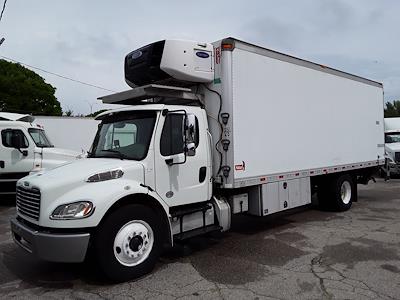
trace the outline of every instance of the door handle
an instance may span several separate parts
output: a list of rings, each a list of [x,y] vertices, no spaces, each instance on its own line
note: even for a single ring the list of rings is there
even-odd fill
[[[199,181],[200,183],[204,182],[204,181],[206,177],[207,168],[204,166],[200,168],[199,171]]]

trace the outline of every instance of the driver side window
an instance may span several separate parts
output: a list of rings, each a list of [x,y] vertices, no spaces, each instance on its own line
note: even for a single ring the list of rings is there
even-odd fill
[[[168,114],[165,120],[160,143],[160,151],[162,156],[168,156],[177,154],[185,152],[184,151],[183,124],[184,118],[184,114]]]
[[[12,137],[15,136],[19,139],[22,146],[21,148],[24,149],[29,147],[29,143],[27,139],[22,131],[18,129],[6,129],[1,132],[2,142],[3,146],[10,148],[13,148],[12,141]]]

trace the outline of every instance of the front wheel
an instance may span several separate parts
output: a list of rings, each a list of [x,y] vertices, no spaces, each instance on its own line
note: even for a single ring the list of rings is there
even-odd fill
[[[161,227],[158,221],[157,215],[151,208],[141,205],[133,204],[119,208],[106,218],[99,228],[95,236],[94,247],[96,258],[104,274],[110,279],[117,282],[125,281],[142,276],[152,270],[160,254],[163,241],[163,237]]]

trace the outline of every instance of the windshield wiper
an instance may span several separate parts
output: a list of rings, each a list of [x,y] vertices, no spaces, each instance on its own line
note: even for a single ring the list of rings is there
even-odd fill
[[[110,149],[105,149],[107,150],[101,150],[101,152],[108,152],[117,154],[118,156],[121,160],[126,159],[129,157],[124,154],[118,151]]]

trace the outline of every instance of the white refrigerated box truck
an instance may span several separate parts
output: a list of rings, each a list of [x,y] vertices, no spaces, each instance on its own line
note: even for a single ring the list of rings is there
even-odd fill
[[[374,171],[384,163],[383,88],[380,83],[230,38],[212,44],[177,40],[165,40],[145,46],[128,54],[125,59],[125,79],[132,89],[100,98],[104,103],[127,104],[125,108],[104,112],[96,118],[102,121],[88,158],[49,171],[23,178],[18,183],[17,215],[11,222],[14,239],[22,248],[46,261],[79,262],[93,254],[106,276],[117,281],[138,277],[152,269],[163,246],[184,239],[212,231],[225,231],[230,229],[231,215],[241,213],[263,216],[309,204],[313,193],[318,193],[320,206],[340,211],[348,210],[357,198],[357,183],[367,183]]]

